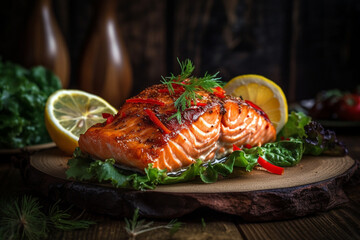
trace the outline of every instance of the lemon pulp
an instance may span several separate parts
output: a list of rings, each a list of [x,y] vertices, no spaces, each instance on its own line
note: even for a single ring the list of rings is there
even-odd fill
[[[84,133],[90,126],[100,122],[104,122],[104,118],[102,117],[102,113],[116,114],[116,109],[103,99],[95,95],[79,90],[66,90],[62,89],[54,93],[48,98],[45,109],[45,124],[51,138],[62,151],[68,154],[72,154],[74,150],[78,145],[78,141],[80,134]]]

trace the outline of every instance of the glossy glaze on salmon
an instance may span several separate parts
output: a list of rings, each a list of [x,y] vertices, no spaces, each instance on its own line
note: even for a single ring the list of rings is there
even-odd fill
[[[171,95],[163,90],[165,85],[155,85],[143,91],[132,99],[155,99],[162,102],[164,106],[156,105],[149,103],[141,103],[127,102],[120,109],[114,120],[110,123],[97,124],[88,129],[86,133],[80,135],[79,146],[82,151],[97,159],[115,158],[115,163],[142,170],[152,163],[155,168],[173,171],[189,166],[198,159],[205,161],[222,158],[232,152],[233,144],[241,148],[243,145],[259,146],[276,139],[276,130],[263,112],[254,108],[244,101],[238,98],[227,96],[220,98],[213,94],[203,91],[196,92],[203,97],[193,106],[185,110],[182,114],[182,121],[180,125],[176,118],[168,119],[175,113],[174,102],[180,94]],[[172,132],[167,134],[157,125],[152,121],[145,109],[151,109],[164,126]]]

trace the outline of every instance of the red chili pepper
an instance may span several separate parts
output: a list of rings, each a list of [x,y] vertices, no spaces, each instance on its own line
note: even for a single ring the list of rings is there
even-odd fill
[[[219,86],[215,88],[214,91],[214,95],[215,95],[220,98],[224,98],[225,96],[225,90]]]
[[[195,105],[200,106],[206,106],[208,104],[204,103],[201,103],[199,102]]]
[[[285,140],[290,141],[290,138],[286,138],[286,139],[282,136],[281,135],[280,140],[284,141]]]
[[[270,172],[276,174],[282,175],[284,172],[284,168],[276,166],[262,158],[263,157],[259,156],[258,161],[259,164],[264,168]]]
[[[245,144],[244,147],[248,149],[251,149],[253,147],[249,144]]]
[[[238,151],[243,150],[234,144],[233,145],[233,151]]]
[[[166,88],[162,89],[159,89],[158,92],[163,93],[169,93],[169,90]]]
[[[265,118],[269,120],[269,118],[267,114],[258,106],[252,102],[248,100],[246,100],[244,101],[252,107],[260,111]]]
[[[111,116],[113,116],[109,113],[102,113],[102,117],[106,119],[110,117]]]
[[[162,123],[151,109],[145,109],[145,111],[149,117],[151,121],[161,129],[162,129],[164,133],[168,134],[172,132]]]
[[[163,106],[166,104],[162,102],[155,99],[149,99],[151,98],[147,99],[137,98],[133,98],[131,99],[127,99],[126,102],[129,103],[148,103],[156,105]]]
[[[106,119],[106,124],[109,124],[114,121],[114,116],[112,114],[108,113],[102,113],[102,117]]]
[[[196,106],[205,106],[208,104],[204,103],[198,102],[197,101]],[[195,106],[194,105],[194,102],[192,101],[191,100],[191,105]]]
[[[175,84],[173,84],[174,94],[175,92],[175,94],[184,92],[185,90],[183,87]],[[158,92],[163,93],[170,93],[168,89],[166,88],[162,89],[159,89]]]

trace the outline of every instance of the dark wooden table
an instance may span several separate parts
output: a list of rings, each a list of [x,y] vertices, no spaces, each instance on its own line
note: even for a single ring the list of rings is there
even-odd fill
[[[278,239],[360,239],[360,171],[358,170],[344,187],[344,189],[349,199],[348,202],[332,210],[300,218],[288,220],[256,223],[246,222],[236,216],[223,214],[207,209],[201,209],[178,219],[183,224],[179,231],[172,236],[167,229],[162,229],[145,233],[136,237],[136,239]],[[49,239],[128,239],[129,237],[125,229],[125,223],[124,219],[117,219],[102,215],[85,212],[82,218],[98,222],[88,229],[68,232],[59,231],[50,233]],[[14,194],[20,195],[29,194],[39,197],[42,202],[50,202],[35,192],[22,181],[21,172],[14,162],[14,157],[7,156],[8,159],[2,158],[0,162],[0,187],[1,195]],[[360,160],[360,135],[340,135],[340,139],[345,142],[348,147],[350,152],[350,156],[357,160]],[[150,219],[145,219],[148,221],[155,221],[153,225],[158,225],[165,224],[170,221]],[[72,214],[75,216],[81,213],[81,210],[72,208]]]

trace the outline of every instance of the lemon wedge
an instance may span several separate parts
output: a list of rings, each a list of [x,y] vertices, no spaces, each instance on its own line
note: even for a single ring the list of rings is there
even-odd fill
[[[244,100],[248,100],[254,103],[262,109],[266,113],[276,129],[278,133],[287,121],[288,117],[288,107],[286,98],[281,88],[276,84],[272,81],[262,76],[253,74],[249,74],[247,75],[242,75],[235,77],[228,82],[224,87],[226,93],[233,96],[239,97],[241,96]]]
[[[67,154],[72,154],[74,150],[78,145],[78,141],[80,134],[84,133],[88,128],[96,123],[103,122],[105,121],[101,114],[104,113],[116,114],[118,111],[103,99],[95,95],[85,92],[77,90],[66,90],[62,89],[55,92],[48,98],[45,108],[45,124],[51,138],[60,149]]]

